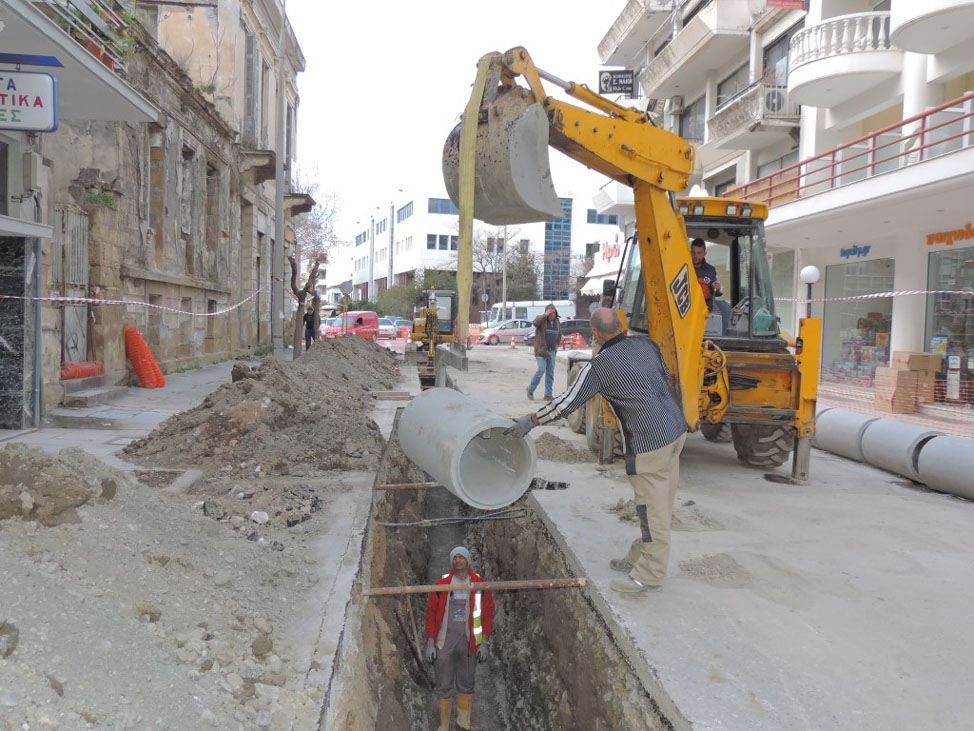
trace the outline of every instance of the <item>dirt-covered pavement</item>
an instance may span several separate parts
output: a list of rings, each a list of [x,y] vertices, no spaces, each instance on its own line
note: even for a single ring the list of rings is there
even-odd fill
[[[320,631],[312,619],[321,614],[323,564],[336,556],[322,556],[322,536],[338,533],[345,543],[360,526],[347,524],[349,496],[367,505],[368,488],[384,441],[371,417],[374,401],[369,391],[391,388],[399,377],[396,359],[388,350],[356,337],[320,345],[294,363],[267,359],[257,368],[236,364],[232,378],[197,407],[173,417],[119,456],[138,465],[132,473],[117,470],[76,448],[55,454],[18,443],[0,449],[0,731],[51,729],[312,729],[320,713],[321,687],[308,685],[307,678],[321,672],[311,652]],[[167,488],[187,467],[203,473],[184,493]]]

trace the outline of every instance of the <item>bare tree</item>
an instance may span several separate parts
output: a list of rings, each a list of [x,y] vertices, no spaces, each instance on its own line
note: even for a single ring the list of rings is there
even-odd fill
[[[293,224],[296,240],[300,247],[302,259],[309,262],[315,260],[324,263],[328,261],[328,256],[337,239],[335,228],[340,207],[337,194],[333,191],[323,191],[315,168],[308,169],[298,168],[292,177],[292,187],[294,191],[311,195],[316,201],[314,208],[309,212],[295,217]]]
[[[312,293],[312,300],[314,320],[314,328],[317,339],[320,326],[320,298],[316,288],[321,260],[313,259],[309,275],[303,287],[298,288],[299,264],[293,255],[289,253],[288,258],[291,268],[290,288],[298,302],[298,306],[294,321],[292,341],[293,353],[293,359],[297,359],[302,353],[303,329],[303,317],[305,305],[308,295]]]

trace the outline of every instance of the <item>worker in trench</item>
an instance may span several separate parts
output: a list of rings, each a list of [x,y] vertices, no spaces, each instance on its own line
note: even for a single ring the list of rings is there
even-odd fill
[[[452,714],[453,698],[457,699],[457,726],[461,729],[471,729],[471,712],[477,664],[488,659],[494,609],[494,603],[491,591],[464,591],[432,592],[426,606],[426,660],[435,666],[435,695],[440,699],[440,724],[437,731],[448,731]],[[436,581],[436,585],[483,583],[483,579],[471,569],[471,555],[464,546],[456,546],[450,553],[451,571]]]
[[[610,581],[610,588],[621,593],[638,594],[661,589],[666,576],[670,544],[670,525],[679,476],[679,460],[686,439],[687,427],[682,408],[670,385],[670,375],[658,346],[646,336],[626,336],[617,312],[605,307],[594,310],[590,320],[594,339],[602,346],[597,355],[585,365],[567,390],[537,411],[520,418],[504,433],[523,438],[534,427],[557,420],[582,407],[592,398],[600,394],[609,402],[619,421],[624,440],[626,471],[631,484],[641,533],[631,545],[626,556],[609,560],[610,567],[628,576]]]

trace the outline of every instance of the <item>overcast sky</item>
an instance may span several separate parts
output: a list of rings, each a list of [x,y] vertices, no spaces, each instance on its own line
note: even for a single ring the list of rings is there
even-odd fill
[[[342,201],[338,237],[347,241],[364,228],[378,203],[387,214],[389,203],[404,204],[398,190],[445,195],[439,166],[443,143],[468,100],[479,57],[486,53],[523,45],[539,67],[561,78],[596,87],[599,62],[597,46],[623,8],[626,0],[496,0],[487,3],[464,0],[287,0],[287,12],[306,58],[306,71],[299,75],[298,163],[305,168],[316,168],[323,190],[334,190]],[[605,179],[551,149],[552,174],[558,194],[589,196]],[[555,96],[565,97],[546,83],[546,89]]]

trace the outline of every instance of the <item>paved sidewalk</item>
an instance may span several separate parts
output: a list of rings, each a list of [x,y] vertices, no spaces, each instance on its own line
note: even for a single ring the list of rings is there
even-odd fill
[[[33,445],[54,452],[67,447],[79,447],[119,469],[130,471],[134,466],[114,456],[117,451],[131,442],[147,435],[167,418],[198,405],[210,393],[230,380],[230,372],[234,364],[241,361],[232,360],[181,373],[167,374],[165,387],[158,389],[129,388],[124,396],[113,402],[84,408],[55,408],[45,415],[46,420],[56,417],[71,426],[44,426],[35,430],[0,430],[0,445],[15,442]]]

